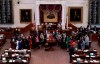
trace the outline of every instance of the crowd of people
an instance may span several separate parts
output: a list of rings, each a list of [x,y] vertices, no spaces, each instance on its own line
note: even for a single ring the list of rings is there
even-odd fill
[[[89,39],[88,32],[84,31],[84,33],[82,28],[83,27],[79,28],[80,29],[76,31],[78,32],[73,32],[72,30],[72,34],[66,34],[68,33],[61,31],[63,32],[59,32],[58,30],[51,32],[50,32],[47,30],[43,32],[37,32],[37,31],[32,35],[26,36],[22,36],[24,35],[19,33],[21,32],[17,31],[14,31],[14,35],[11,41],[15,43],[16,45],[16,49],[21,49],[25,48],[29,49],[36,48],[40,48],[40,46],[45,46],[45,45],[47,42],[48,44],[47,39],[51,39],[51,40],[55,39],[56,40],[55,44],[58,46],[59,46],[64,49],[67,49],[67,51],[70,46],[75,46],[80,49],[85,49],[89,48],[89,42],[90,40]]]
[[[81,49],[82,50],[89,49],[91,46],[90,36],[91,30],[88,28],[84,28],[83,30],[83,27],[81,27],[76,31],[78,32],[71,31],[71,34],[66,34],[68,33],[61,31],[63,32],[59,32],[59,30],[54,30],[56,31],[51,32],[48,30],[46,30],[43,32],[36,31],[34,34],[28,36],[24,36],[22,33],[21,35],[19,31],[15,31],[14,34],[13,38],[11,40],[12,43],[15,44],[15,49],[21,50],[22,49],[31,49],[44,47],[44,48],[48,46],[44,46],[48,44],[49,46],[49,43],[47,41],[48,39],[52,41],[52,40],[56,40],[54,43],[55,45],[63,49],[64,49],[69,52],[70,59],[71,61],[71,57],[74,53],[76,49]]]

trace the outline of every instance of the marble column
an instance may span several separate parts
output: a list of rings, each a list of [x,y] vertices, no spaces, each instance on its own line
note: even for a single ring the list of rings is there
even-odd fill
[[[36,6],[35,11],[35,18],[36,26],[36,30],[38,30],[38,25],[40,25],[40,21],[39,12],[39,4],[36,4],[35,8]]]
[[[66,8],[65,4],[62,4],[62,30],[66,29],[65,28],[66,22]]]

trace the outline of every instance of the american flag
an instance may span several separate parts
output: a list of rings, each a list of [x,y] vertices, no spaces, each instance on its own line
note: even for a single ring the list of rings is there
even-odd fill
[[[35,12],[34,14],[34,18],[33,27],[37,28],[36,27],[36,23],[35,18]]]

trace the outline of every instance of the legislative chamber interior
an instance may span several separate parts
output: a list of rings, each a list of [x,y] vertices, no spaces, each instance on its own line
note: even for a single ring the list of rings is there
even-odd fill
[[[0,64],[100,64],[100,12],[100,0],[0,0]]]

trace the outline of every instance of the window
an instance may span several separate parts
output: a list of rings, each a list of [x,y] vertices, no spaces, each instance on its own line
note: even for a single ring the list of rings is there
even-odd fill
[[[90,0],[89,3],[89,23],[94,24],[100,24],[100,12],[99,14],[100,10],[100,0]]]
[[[12,10],[13,12],[12,7],[12,0],[0,0],[0,24],[6,24],[13,23],[13,19]]]

